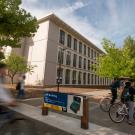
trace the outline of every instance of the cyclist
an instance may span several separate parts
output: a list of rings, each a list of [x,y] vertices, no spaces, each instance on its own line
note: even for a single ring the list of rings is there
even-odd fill
[[[134,123],[134,117],[133,119],[134,109],[135,106],[134,101],[135,90],[131,85],[131,81],[130,83],[129,81],[125,83],[125,87],[124,88],[121,96],[121,100],[122,102],[126,102],[129,108],[129,116],[128,123],[131,125],[135,124]]]
[[[111,85],[110,84],[112,96],[111,104],[113,104],[117,98],[117,90],[120,86],[120,80],[119,80],[115,78],[114,79]]]

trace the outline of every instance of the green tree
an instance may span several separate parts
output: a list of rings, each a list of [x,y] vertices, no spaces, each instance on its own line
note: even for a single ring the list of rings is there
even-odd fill
[[[118,78],[118,77],[122,76],[123,71],[125,67],[125,64],[123,58],[124,58],[122,50],[116,47],[115,43],[113,43],[110,41],[106,39],[104,39],[102,43],[103,45],[104,51],[105,49],[105,54],[103,54],[97,59],[97,63],[99,63],[93,66],[95,66],[97,75],[104,77],[114,78]]]
[[[24,9],[20,8],[21,0],[0,0],[0,47],[4,46],[19,47],[22,45],[20,43],[22,38],[27,37],[31,37],[36,32],[38,27],[37,20],[34,16],[33,18],[30,13],[27,13]]]
[[[135,78],[135,41],[132,37],[128,36],[124,41],[124,44],[122,48],[120,48],[116,47],[115,43],[113,43],[110,41],[106,39],[104,39],[102,45],[103,43],[103,47],[105,51],[105,53],[103,55],[99,56],[98,60],[98,64],[97,64],[93,66],[97,69],[96,70],[97,75],[105,77],[115,78],[124,77],[128,77]]]
[[[8,70],[8,74],[6,74],[10,77],[12,85],[14,83],[14,79],[15,75],[22,73],[26,73],[27,72],[32,73],[35,66],[29,65],[27,63],[24,57],[22,57],[14,53],[12,53],[5,61],[6,65],[7,63]]]
[[[130,36],[128,36],[124,41],[123,50],[123,54],[126,60],[126,64],[125,73],[126,75],[132,77],[130,78],[135,78],[135,42],[134,38],[133,38]]]

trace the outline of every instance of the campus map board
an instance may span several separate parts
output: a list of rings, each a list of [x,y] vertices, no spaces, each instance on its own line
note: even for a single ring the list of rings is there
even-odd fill
[[[44,99],[44,106],[50,108],[54,110],[66,112],[78,115],[79,116],[83,116],[83,97],[81,96],[74,95],[65,93],[51,92],[45,92]]]

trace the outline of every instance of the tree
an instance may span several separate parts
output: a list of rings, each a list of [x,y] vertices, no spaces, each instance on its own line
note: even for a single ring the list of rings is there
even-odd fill
[[[32,73],[35,66],[29,65],[27,63],[25,59],[25,58],[15,54],[16,53],[12,53],[5,61],[6,65],[7,63],[8,71],[8,76],[10,77],[12,85],[14,83],[14,79],[15,75],[22,73],[26,73],[27,72]]]
[[[97,75],[105,77],[114,78],[124,77],[128,77],[135,78],[135,40],[131,37],[130,36],[125,39],[123,47],[121,48],[116,47],[115,43],[113,43],[110,41],[106,39],[103,40],[103,47],[106,53],[100,56],[99,57],[97,61],[99,63],[93,66],[97,69],[96,70]]]
[[[104,39],[102,43],[103,45],[104,51],[105,49],[105,54],[101,55],[97,60],[98,62],[99,63],[95,65],[97,75],[105,77],[113,78],[117,78],[121,76],[122,76],[123,71],[125,67],[124,59],[122,58],[124,58],[122,50],[116,47],[115,43],[113,43],[110,41],[106,39]]]
[[[37,20],[36,18],[31,16],[31,14],[26,12],[24,9],[20,8],[21,0],[0,0],[0,47],[4,46],[19,47],[21,46],[20,42],[22,38],[27,37],[31,37],[36,32],[38,27]]]
[[[125,39],[123,49],[123,53],[126,59],[126,67],[128,68],[125,69],[125,73],[132,78],[135,78],[135,40],[130,36],[129,36]]]

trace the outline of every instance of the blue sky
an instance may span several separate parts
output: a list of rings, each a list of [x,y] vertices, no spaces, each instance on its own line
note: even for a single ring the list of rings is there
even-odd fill
[[[22,7],[24,8],[39,19],[47,15],[47,14],[54,13],[79,32],[86,37],[92,42],[99,47],[102,48],[102,47],[101,43],[103,38],[105,38],[109,39],[117,44],[117,46],[121,47],[123,43],[123,41],[128,35],[135,36],[135,5],[135,0],[22,0]]]

